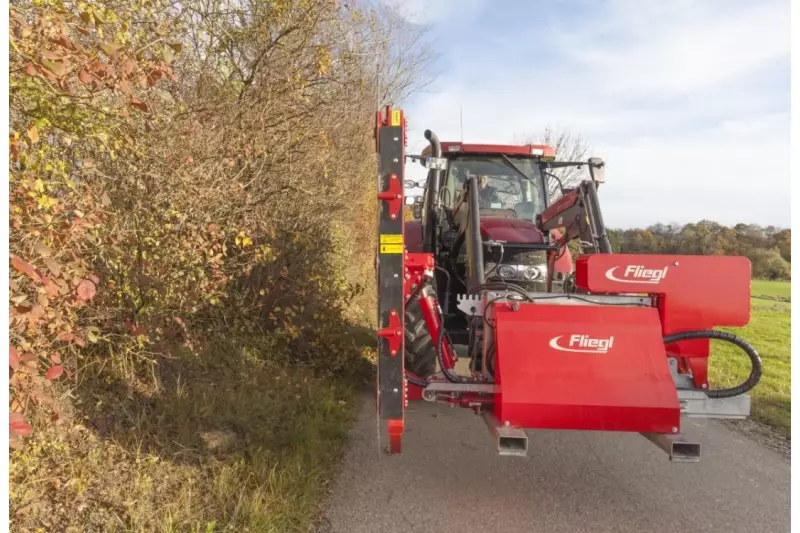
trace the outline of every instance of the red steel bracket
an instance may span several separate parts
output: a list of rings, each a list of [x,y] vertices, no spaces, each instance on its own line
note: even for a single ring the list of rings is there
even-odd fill
[[[404,293],[407,298],[413,291],[414,286],[418,287],[425,276],[426,271],[432,271],[435,266],[433,254],[425,253],[405,253]]]
[[[402,326],[397,311],[392,310],[389,316],[389,325],[385,328],[380,329],[377,333],[378,336],[388,339],[391,355],[397,355],[403,334]]]
[[[387,425],[389,441],[389,450],[391,454],[399,454],[402,450],[402,437],[404,430],[404,420],[400,419],[396,419],[392,420],[388,420]]]
[[[394,220],[397,218],[402,207],[402,198],[403,186],[395,173],[391,174],[388,187],[386,191],[378,193],[377,197],[381,200],[386,201],[389,207],[390,218]]]

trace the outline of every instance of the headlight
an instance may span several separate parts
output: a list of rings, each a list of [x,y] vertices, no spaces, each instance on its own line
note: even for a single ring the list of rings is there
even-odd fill
[[[528,266],[524,266],[520,268],[525,279],[531,281],[535,280],[539,278],[540,274],[539,270],[535,267]]]
[[[512,279],[517,277],[517,265],[506,265],[504,264],[499,267],[497,271],[499,275],[503,278],[508,279]]]
[[[543,280],[547,274],[547,266],[544,264],[540,265],[508,264],[502,264],[498,266],[494,263],[487,263],[485,269],[488,277],[498,277],[508,280],[533,281]]]

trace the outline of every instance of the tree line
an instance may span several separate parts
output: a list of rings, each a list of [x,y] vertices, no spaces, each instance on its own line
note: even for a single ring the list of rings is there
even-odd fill
[[[730,227],[706,219],[696,223],[689,223],[684,225],[659,223],[645,228],[608,230],[613,252],[620,253],[674,254],[703,255],[738,255],[747,257],[752,262],[752,273],[754,278],[777,280],[788,280],[791,276],[791,230],[769,226],[763,227],[758,225],[741,223]]]

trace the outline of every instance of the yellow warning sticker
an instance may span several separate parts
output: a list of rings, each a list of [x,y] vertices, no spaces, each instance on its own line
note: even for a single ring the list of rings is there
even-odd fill
[[[401,124],[401,111],[399,110],[393,110],[391,114],[391,126],[400,126]]]
[[[380,244],[402,244],[403,240],[402,234],[380,234]]]
[[[403,254],[403,244],[381,244],[380,249],[380,254]]]

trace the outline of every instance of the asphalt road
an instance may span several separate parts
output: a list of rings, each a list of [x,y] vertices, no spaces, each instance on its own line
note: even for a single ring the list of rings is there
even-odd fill
[[[684,423],[685,434],[703,444],[700,463],[670,463],[665,453],[640,435],[626,434],[543,431],[529,432],[529,457],[497,457],[484,422],[469,410],[419,402],[412,403],[407,410],[403,455],[387,457],[378,441],[374,400],[366,397],[345,462],[332,489],[331,501],[319,529],[320,533],[368,533],[578,532],[784,532],[790,528],[790,463],[783,456],[718,423],[709,421]]]

